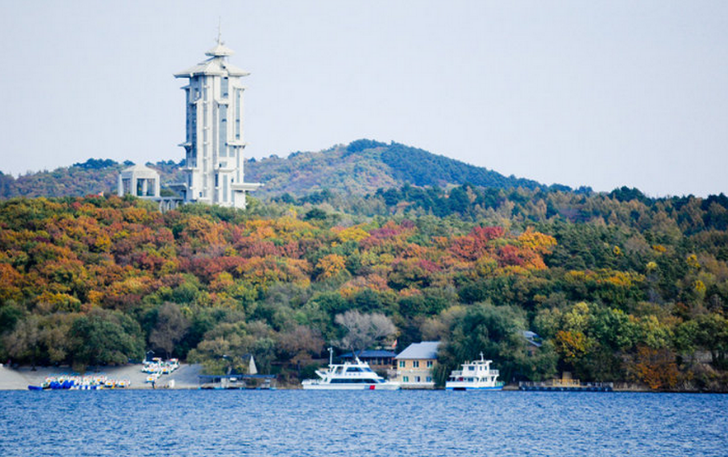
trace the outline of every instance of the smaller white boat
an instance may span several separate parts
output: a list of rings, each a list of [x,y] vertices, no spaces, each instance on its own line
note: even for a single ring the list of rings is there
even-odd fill
[[[481,359],[476,361],[463,363],[461,370],[453,370],[445,386],[446,390],[466,391],[469,390],[502,390],[504,383],[496,381],[499,375],[499,371],[490,368],[491,360],[485,360],[481,351]]]
[[[330,362],[327,370],[317,370],[316,373],[320,379],[310,379],[302,381],[303,389],[308,390],[396,390],[400,389],[400,383],[386,380],[377,374],[369,367],[368,363],[360,361],[356,356],[354,362],[346,362],[342,364],[333,364],[332,359],[330,354]]]

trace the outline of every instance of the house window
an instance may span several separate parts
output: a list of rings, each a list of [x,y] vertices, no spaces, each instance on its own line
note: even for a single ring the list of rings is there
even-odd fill
[[[419,383],[420,381],[421,383],[421,378],[420,376],[416,376],[415,378],[415,382]]]
[[[433,366],[433,361],[429,360],[427,362],[427,368],[432,368]]]
[[[427,378],[426,376],[426,382],[431,383],[432,381],[432,377],[428,376]]]
[[[413,367],[415,368],[419,368],[419,361],[413,361]]]
[[[406,362],[404,361],[399,361],[399,368],[405,368],[406,366]]]
[[[408,376],[404,376],[403,378],[403,382],[407,383],[409,382],[409,378]]]

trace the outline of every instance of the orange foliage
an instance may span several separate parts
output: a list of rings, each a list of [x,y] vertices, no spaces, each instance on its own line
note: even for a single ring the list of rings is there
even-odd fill
[[[674,354],[669,349],[656,349],[645,346],[639,346],[637,352],[636,357],[631,367],[632,374],[636,380],[645,384],[653,390],[674,388],[677,384],[679,374]]]

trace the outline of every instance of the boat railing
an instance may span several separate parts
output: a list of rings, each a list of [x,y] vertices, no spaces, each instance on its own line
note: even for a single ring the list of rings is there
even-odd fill
[[[584,383],[577,379],[554,379],[543,382],[529,382],[523,381],[519,382],[519,387],[553,388],[613,388],[613,382],[588,382]]]
[[[499,376],[499,370],[489,369],[491,370],[484,370],[475,372],[469,371],[465,373],[465,376],[472,376],[477,373],[478,376],[489,375]],[[459,377],[464,376],[464,372],[461,370],[455,370],[451,372],[451,377]]]

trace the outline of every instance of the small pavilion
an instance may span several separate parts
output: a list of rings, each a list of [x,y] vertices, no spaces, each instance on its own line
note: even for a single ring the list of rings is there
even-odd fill
[[[118,193],[119,197],[130,194],[140,198],[154,199],[158,200],[160,197],[160,176],[157,171],[144,165],[135,165],[122,171],[119,176],[118,181]]]

